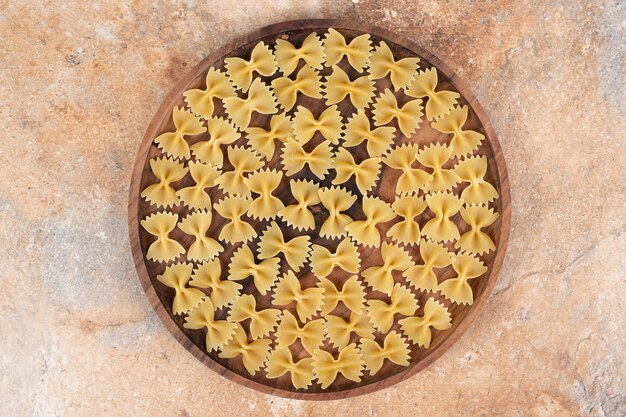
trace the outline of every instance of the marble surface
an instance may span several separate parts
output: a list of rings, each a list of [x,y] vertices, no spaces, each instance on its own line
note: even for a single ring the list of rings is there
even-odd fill
[[[412,416],[614,416],[625,415],[624,319],[626,255],[626,116],[624,111],[626,6],[622,1],[533,1],[318,1],[226,1],[212,8],[192,0],[179,3],[134,1],[5,1],[0,1],[0,108],[3,179],[0,183],[0,415],[41,416],[270,416],[297,415]],[[199,363],[163,327],[145,298],[131,260],[126,223],[127,194],[133,160],[145,128],[165,95],[190,67],[215,48],[252,29],[283,20],[317,17],[344,17],[392,29],[428,48],[467,81],[487,111],[503,146],[511,181],[513,214],[509,252],[495,292],[473,327],[436,363],[414,377],[388,389],[351,400],[313,403],[264,395],[225,380]]]

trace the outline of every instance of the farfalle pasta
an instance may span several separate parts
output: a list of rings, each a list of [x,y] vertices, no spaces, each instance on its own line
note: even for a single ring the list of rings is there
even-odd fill
[[[254,172],[242,180],[244,184],[252,193],[259,194],[254,199],[248,209],[247,214],[256,219],[270,219],[275,217],[285,207],[282,201],[273,194],[278,187],[282,179],[283,175],[281,171],[265,169]]]
[[[175,158],[186,159],[190,159],[190,148],[184,137],[196,135],[206,132],[206,128],[201,119],[190,111],[180,107],[175,107],[172,113],[172,117],[175,128],[175,132],[167,132],[160,135],[154,139],[154,143],[165,153]]]
[[[480,255],[495,250],[496,246],[490,236],[481,230],[482,229],[491,225],[498,219],[499,214],[483,205],[471,204],[460,209],[460,213],[464,221],[470,226],[470,230],[464,233],[455,244],[455,248],[467,253],[474,253]]]
[[[212,117],[207,120],[207,131],[209,134],[209,140],[205,140],[197,142],[190,147],[192,153],[197,160],[217,167],[222,169],[224,156],[222,146],[230,145],[241,137],[241,135],[232,123],[225,119]]]
[[[273,90],[278,102],[285,111],[290,111],[296,102],[298,93],[313,98],[322,99],[321,90],[322,92],[321,77],[314,69],[308,66],[303,66],[298,73],[294,81],[287,76],[277,78],[272,81]]]
[[[237,297],[239,292],[242,288],[242,285],[228,280],[220,280],[222,270],[219,260],[217,258],[201,264],[193,271],[189,285],[198,288],[209,289],[210,293],[209,297],[214,307],[218,309],[229,305]]]
[[[259,259],[268,259],[282,253],[285,259],[294,272],[298,272],[304,265],[309,255],[310,247],[310,240],[309,236],[299,236],[289,240],[286,240],[281,229],[276,222],[272,222],[269,227],[265,230],[260,239],[258,246],[258,255]]]
[[[159,182],[148,186],[141,192],[141,196],[149,203],[154,204],[158,207],[170,207],[179,204],[179,197],[176,190],[170,185],[180,180],[188,173],[189,169],[179,162],[162,155],[162,158],[154,158],[150,160],[150,167],[152,172]]]
[[[333,166],[336,172],[336,176],[332,183],[336,185],[345,183],[354,176],[356,185],[361,193],[365,194],[373,188],[378,179],[380,171],[380,158],[369,158],[359,163],[356,163],[351,153],[344,148],[340,148],[333,162]]]
[[[354,80],[350,80],[349,76],[339,66],[333,66],[331,74],[326,77],[325,90],[326,104],[330,105],[342,102],[348,96],[353,106],[357,109],[363,109],[371,103],[374,93],[374,82],[366,76],[359,77]]]
[[[282,113],[271,116],[269,131],[261,127],[248,127],[246,130],[248,142],[254,151],[259,154],[263,158],[270,161],[276,152],[276,142],[285,143],[288,139],[293,137],[293,130],[290,118],[285,113]]]
[[[319,287],[324,289],[324,303],[320,315],[325,316],[334,310],[340,302],[344,305],[351,311],[357,314],[362,314],[365,302],[365,289],[359,281],[357,275],[353,275],[342,283],[341,290],[329,279],[321,277]]]
[[[280,267],[280,259],[275,257],[267,258],[258,263],[255,261],[253,253],[249,246],[244,245],[235,252],[230,260],[228,278],[229,280],[240,281],[245,279],[251,276],[255,287],[261,295],[265,295],[278,279]]]
[[[458,240],[460,236],[459,231],[457,226],[450,218],[458,212],[463,204],[463,200],[449,192],[438,192],[426,196],[425,199],[429,210],[436,216],[430,220],[422,227],[422,233],[429,239],[436,242],[448,242],[452,240]]]
[[[407,366],[410,364],[410,352],[408,343],[395,330],[387,334],[384,339],[382,345],[372,339],[362,339],[360,349],[364,361],[365,369],[369,371],[372,376],[378,373],[382,367],[385,360],[388,360],[398,365]]]
[[[450,112],[435,120],[431,125],[435,129],[443,133],[449,133],[453,134],[450,144],[452,151],[452,155],[457,156],[464,156],[471,152],[475,151],[484,139],[484,135],[478,132],[471,130],[462,130],[468,118],[468,105],[464,106],[457,106],[451,109]]]
[[[184,247],[177,241],[168,236],[176,226],[178,219],[178,215],[174,213],[159,212],[152,215],[141,221],[141,226],[150,234],[157,238],[148,248],[146,255],[147,259],[157,262],[167,262],[175,259],[185,252]]]
[[[452,150],[450,147],[437,143],[435,143],[419,151],[416,157],[421,164],[433,170],[432,177],[430,181],[425,186],[425,190],[430,192],[443,191],[448,190],[453,187],[462,180],[453,169],[444,169],[443,165],[450,159]]]
[[[412,100],[407,102],[400,107],[395,96],[391,90],[387,89],[374,102],[373,116],[376,126],[386,125],[395,119],[402,134],[408,138],[411,137],[418,127],[423,115],[421,100]]]
[[[393,271],[398,271],[403,272],[414,265],[412,258],[407,252],[400,247],[383,241],[381,249],[382,265],[378,265],[367,268],[361,273],[367,285],[378,291],[391,295],[394,285]]]
[[[344,238],[339,244],[334,252],[323,246],[316,244],[312,246],[311,255],[311,268],[313,273],[318,277],[325,277],[331,274],[334,268],[338,267],[347,272],[355,274],[359,272],[360,264],[360,258],[358,250],[355,244],[349,238]]]
[[[381,126],[372,130],[370,121],[363,109],[359,109],[348,121],[345,126],[344,143],[344,147],[353,147],[358,145],[364,141],[367,141],[367,151],[370,157],[379,157],[385,154],[390,148],[393,142],[395,127],[391,126]]]
[[[370,339],[374,338],[374,330],[366,314],[358,314],[351,312],[347,322],[343,317],[332,315],[326,315],[325,329],[326,335],[333,345],[340,349],[344,349],[349,343],[352,332],[364,339]]]
[[[235,87],[246,92],[253,82],[253,76],[255,72],[263,76],[271,76],[276,72],[277,66],[274,56],[269,47],[260,41],[252,50],[249,61],[238,57],[230,57],[224,59],[226,69],[229,77]]]
[[[213,303],[209,298],[205,298],[203,302],[193,309],[186,318],[183,327],[187,329],[199,330],[200,329],[206,329],[205,345],[208,352],[218,349],[222,349],[234,336],[237,328],[236,324],[228,321],[215,319],[215,309]]]
[[[234,97],[228,97],[223,100],[225,109],[228,115],[235,125],[241,129],[245,129],[249,126],[253,113],[266,114],[275,114],[278,110],[275,97],[270,88],[258,78],[253,81],[246,98]]]
[[[447,249],[438,244],[428,241],[422,241],[419,247],[420,253],[423,263],[413,266],[405,271],[403,275],[407,280],[409,284],[415,288],[425,291],[436,291],[438,283],[436,274],[434,268],[441,269],[451,265],[454,260],[454,254],[447,251]]]
[[[336,187],[330,188],[323,188],[319,189],[320,202],[328,212],[328,216],[320,228],[320,236],[330,238],[340,238],[346,234],[346,226],[354,221],[349,215],[343,213],[354,205],[357,199],[356,195],[342,188]]]
[[[392,210],[403,219],[396,223],[387,231],[387,236],[391,237],[394,241],[407,245],[419,244],[421,237],[420,227],[415,218],[421,214],[425,210],[426,206],[424,198],[413,195],[405,195],[397,197],[392,205]]]
[[[414,166],[417,158],[418,148],[417,144],[403,144],[396,147],[389,152],[383,160],[386,165],[394,169],[403,170],[396,184],[396,194],[400,194],[417,192],[431,182],[433,178],[431,174],[421,169]]]
[[[319,185],[312,181],[300,180],[290,180],[289,184],[292,196],[296,199],[296,203],[285,207],[277,213],[286,222],[293,227],[300,230],[307,230],[315,228],[315,220],[313,214],[308,207],[320,203],[319,190]]]
[[[218,241],[206,235],[212,221],[212,213],[205,211],[197,211],[188,215],[178,224],[178,228],[186,234],[193,237],[193,241],[187,251],[187,258],[193,261],[202,261],[211,260],[225,249]]]
[[[418,72],[414,80],[405,91],[406,94],[412,97],[420,98],[427,97],[426,108],[426,116],[428,120],[432,120],[442,116],[450,112],[460,96],[457,92],[445,90],[436,92],[438,81],[437,69],[431,68],[426,70]]]
[[[408,57],[396,60],[389,46],[382,40],[377,48],[375,48],[371,58],[371,62],[369,70],[371,79],[379,79],[389,75],[390,79],[395,91],[397,91],[408,86],[415,77],[420,60],[418,57]]]
[[[190,161],[188,168],[195,185],[183,188],[176,191],[176,195],[180,200],[184,204],[191,209],[204,210],[212,210],[212,201],[210,196],[205,189],[215,186],[215,181],[221,172],[216,166],[196,161]]]
[[[287,348],[282,348],[272,352],[269,358],[266,370],[268,378],[277,378],[289,372],[291,377],[291,382],[294,387],[298,389],[302,389],[306,388],[312,384],[313,376],[313,360],[311,357],[300,359],[298,362],[294,361],[291,351]]]
[[[306,65],[318,70],[323,69],[324,57],[324,47],[321,39],[315,32],[311,32],[304,40],[299,48],[296,47],[288,41],[281,39],[276,39],[275,56],[279,68],[286,76],[290,75],[297,67],[300,60],[304,61]]]
[[[244,182],[245,175],[262,167],[263,163],[257,154],[251,149],[240,146],[229,146],[227,151],[228,159],[233,167],[233,171],[223,171],[221,175],[215,179],[215,183],[227,194],[234,195],[251,196],[250,188]]]
[[[418,303],[414,296],[408,288],[396,283],[393,288],[390,295],[390,302],[388,303],[382,300],[368,300],[368,315],[374,327],[381,332],[386,333],[390,330],[394,322],[395,315],[412,316],[418,308]]]
[[[226,197],[214,206],[217,213],[228,221],[222,228],[219,235],[219,239],[231,244],[241,242],[245,242],[255,237],[257,234],[250,224],[241,217],[246,213],[253,201],[250,197],[238,196],[234,196]]]
[[[222,347],[218,357],[222,358],[229,359],[241,356],[241,360],[248,373],[253,376],[264,366],[268,359],[270,352],[272,340],[265,338],[258,339],[251,341],[248,340],[245,330],[241,326],[241,324],[236,324],[234,334],[231,340]]]
[[[424,312],[423,316],[417,316],[409,317],[399,320],[401,330],[408,339],[419,346],[429,349],[432,339],[432,332],[431,328],[438,330],[444,330],[452,327],[451,316],[447,309],[440,303],[434,300],[434,298],[429,298],[424,307]]]
[[[313,372],[315,377],[321,385],[322,389],[328,388],[335,380],[340,372],[345,378],[355,382],[360,382],[363,371],[364,364],[361,354],[354,343],[353,343],[340,350],[338,357],[335,359],[332,354],[326,351],[318,349],[313,356]]]
[[[281,157],[282,162],[287,176],[291,176],[303,170],[307,165],[310,170],[317,178],[322,179],[327,175],[331,168],[333,163],[333,155],[332,150],[328,141],[324,141],[318,144],[312,151],[308,152],[304,150],[303,146],[293,139],[289,139],[285,144]]]
[[[459,162],[454,168],[455,172],[463,182],[470,183],[467,187],[462,190],[461,197],[466,203],[487,203],[499,198],[499,194],[493,185],[484,180],[487,168],[487,156],[476,156],[467,158]]]
[[[254,339],[267,336],[277,325],[281,310],[268,308],[257,311],[256,306],[256,300],[253,295],[248,294],[244,294],[235,299],[231,307],[228,319],[235,322],[241,322],[245,320],[249,320],[250,336]]]
[[[187,90],[183,94],[185,101],[193,112],[197,115],[207,119],[213,116],[214,110],[214,99],[223,99],[228,97],[232,97],[236,95],[232,86],[226,74],[214,68],[210,68],[207,73],[205,79],[206,88],[204,90],[198,89]]]
[[[334,29],[330,28],[324,40],[325,55],[326,61],[325,65],[329,67],[338,64],[345,55],[351,67],[361,73],[369,63],[372,54],[371,49],[371,42],[369,33],[357,36],[348,43],[342,34]]]
[[[172,314],[179,314],[188,312],[200,304],[205,295],[201,290],[194,288],[186,287],[191,277],[193,265],[188,263],[177,263],[167,267],[162,275],[157,275],[157,280],[166,286],[173,289],[175,293],[172,303]]]
[[[303,347],[309,354],[313,354],[316,349],[321,346],[325,337],[324,332],[324,319],[318,319],[307,321],[301,326],[299,326],[296,318],[289,310],[285,310],[276,331],[276,337],[277,349],[281,349],[289,347],[299,339]]]
[[[342,133],[343,126],[341,114],[335,104],[323,110],[317,119],[310,110],[303,106],[298,107],[293,119],[293,123],[294,137],[299,144],[304,145],[310,141],[314,136],[318,132],[332,144],[338,144]]]
[[[321,309],[323,301],[323,295],[324,289],[316,287],[303,289],[300,282],[293,271],[289,270],[278,282],[274,291],[273,300],[274,304],[280,306],[288,305],[294,302],[298,318],[303,322],[309,319]]]
[[[381,236],[379,231],[376,226],[381,223],[387,222],[393,219],[395,215],[389,204],[378,198],[374,197],[364,197],[362,201],[364,215],[367,217],[363,220],[354,221],[346,226],[346,230],[351,237],[358,243],[367,247],[379,247],[381,242]]]
[[[455,259],[452,265],[458,276],[446,280],[439,284],[437,288],[445,297],[455,303],[464,304],[473,304],[473,292],[467,281],[478,277],[487,272],[488,268],[478,259],[470,255],[464,254],[458,254]]]

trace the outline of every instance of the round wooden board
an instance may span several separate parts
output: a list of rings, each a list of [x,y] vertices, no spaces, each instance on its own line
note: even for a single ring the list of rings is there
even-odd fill
[[[385,30],[364,24],[339,20],[297,20],[272,25],[256,31],[224,47],[207,57],[178,83],[166,98],[148,127],[137,154],[131,181],[129,197],[129,230],[132,253],[141,283],[151,304],[166,327],[186,349],[207,366],[222,375],[243,385],[268,393],[285,397],[315,400],[339,399],[368,393],[392,385],[422,370],[445,352],[466,330],[484,305],[495,283],[505,256],[510,226],[510,194],[506,166],[498,140],[481,106],[466,85],[444,64],[431,54],[414,43]],[[270,380],[257,373],[255,377],[250,376],[236,359],[220,359],[216,352],[208,353],[204,350],[204,336],[201,332],[182,329],[183,317],[171,314],[172,291],[155,279],[171,262],[160,264],[146,260],[146,250],[153,240],[140,226],[139,221],[157,210],[140,197],[141,190],[155,181],[147,161],[161,153],[152,140],[161,133],[174,130],[171,115],[173,106],[184,106],[183,92],[192,88],[204,88],[204,77],[209,67],[223,68],[223,58],[229,56],[248,57],[253,46],[259,41],[264,40],[271,45],[276,38],[287,39],[297,45],[312,31],[322,33],[330,27],[339,30],[348,39],[363,33],[370,33],[375,44],[382,39],[388,44],[396,57],[417,56],[427,66],[435,66],[439,74],[439,88],[457,90],[462,96],[458,103],[470,105],[469,117],[463,128],[479,131],[487,137],[475,155],[487,155],[489,167],[485,179],[495,186],[501,196],[492,205],[500,215],[498,221],[484,230],[495,240],[497,251],[480,257],[489,268],[487,274],[470,282],[474,295],[474,303],[469,306],[451,303],[439,294],[425,293],[418,297],[421,307],[430,296],[439,300],[451,311],[453,327],[445,331],[434,331],[430,349],[412,347],[410,367],[401,367],[387,361],[379,373],[373,376],[365,374],[362,381],[356,384],[340,376],[328,389],[322,390],[318,383],[305,390],[297,390],[292,387],[287,376]],[[387,201],[393,200],[396,176],[391,170],[385,174],[384,170],[374,192]],[[422,122],[414,136],[419,136],[420,145],[438,142],[445,143],[446,136],[431,128],[428,122]],[[268,126],[269,116],[255,114],[251,126]],[[354,111],[347,99],[338,105],[345,119]],[[191,243],[190,237],[176,231],[171,234],[187,248]],[[225,221],[214,220],[208,234],[217,235]],[[381,256],[376,252],[360,248],[362,258]],[[222,270],[227,268],[227,260],[232,253],[227,251],[221,255]],[[450,267],[438,274],[439,279],[452,276],[454,272]],[[457,214],[454,218],[462,233],[468,229]],[[182,217],[188,212],[183,205],[171,209]],[[187,177],[176,184],[181,187],[193,185],[193,181]],[[278,152],[267,166],[279,168]],[[260,233],[269,222],[252,223]],[[215,188],[215,192],[210,193],[215,202],[224,194]],[[269,306],[270,299],[261,297],[259,308]],[[305,103],[316,115],[316,100]],[[419,260],[419,250],[415,246],[409,247],[415,258]],[[285,201],[289,200],[288,186],[286,195],[276,194]],[[201,135],[191,138],[190,143],[206,138]],[[356,188],[351,180],[345,186],[352,190]],[[315,279],[310,275],[298,277],[304,280]],[[223,108],[217,107],[217,113],[225,116]],[[242,282],[244,286],[252,285],[250,279]],[[387,78],[376,82],[389,84]],[[363,156],[356,154],[357,161]]]

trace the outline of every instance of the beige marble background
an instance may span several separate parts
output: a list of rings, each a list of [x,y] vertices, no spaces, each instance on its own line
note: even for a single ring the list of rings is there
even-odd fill
[[[0,1],[0,143],[0,416],[326,416],[335,414],[350,416],[621,416],[625,414],[624,383],[626,233],[625,4],[618,1],[424,1],[224,1],[208,6],[192,0],[177,3],[146,1]],[[506,154],[512,189],[512,231],[508,256],[493,296],[471,330],[429,369],[387,390],[345,401],[311,403],[268,396],[231,383],[203,366],[170,336],[151,309],[136,278],[127,237],[126,206],[132,163],[143,132],[164,96],[187,71],[212,50],[249,30],[287,19],[337,16],[377,24],[411,38],[437,55],[468,82],[490,116]]]

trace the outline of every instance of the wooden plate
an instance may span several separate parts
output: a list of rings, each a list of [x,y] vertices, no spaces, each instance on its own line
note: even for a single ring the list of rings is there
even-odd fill
[[[256,31],[220,49],[205,59],[182,79],[169,94],[148,126],[137,155],[131,182],[129,200],[129,232],[134,260],[141,283],[151,304],[166,327],[184,347],[208,367],[234,381],[260,391],[286,397],[317,400],[335,399],[364,394],[392,385],[422,370],[445,352],[466,330],[485,303],[494,285],[505,255],[510,227],[510,197],[506,166],[498,140],[481,106],[466,85],[445,65],[421,47],[388,31],[364,24],[338,20],[299,20],[272,25]],[[250,377],[238,359],[220,359],[216,352],[206,353],[203,332],[183,329],[184,316],[173,315],[171,309],[173,291],[156,280],[157,275],[162,274],[166,266],[174,262],[156,263],[146,259],[147,248],[155,239],[140,226],[140,220],[159,210],[140,197],[141,191],[155,180],[148,163],[151,158],[162,154],[152,140],[161,133],[174,130],[171,115],[173,106],[184,106],[183,92],[192,88],[204,88],[205,73],[211,67],[223,68],[223,58],[230,56],[248,57],[252,47],[262,40],[273,46],[277,38],[287,39],[297,45],[312,31],[322,34],[330,27],[339,30],[348,40],[363,33],[370,33],[375,44],[384,39],[396,57],[417,56],[426,67],[435,66],[439,74],[439,88],[453,90],[462,94],[458,104],[470,105],[469,116],[464,128],[481,132],[486,138],[475,155],[487,155],[488,169],[485,179],[495,186],[500,196],[490,205],[500,214],[500,218],[486,230],[496,244],[496,251],[480,257],[489,268],[487,274],[470,282],[474,295],[473,305],[453,304],[438,293],[415,292],[421,307],[427,299],[433,296],[444,304],[452,314],[452,328],[445,331],[433,331],[433,338],[429,350],[411,344],[410,365],[404,368],[386,360],[382,369],[374,376],[364,373],[361,381],[356,383],[340,376],[329,388],[323,389],[316,383],[306,389],[294,389],[287,376],[274,379],[265,378],[263,370]],[[427,121],[422,123],[412,139],[421,145],[449,141],[449,136],[432,129]],[[385,174],[385,165],[374,192],[385,201],[393,201],[395,176]],[[339,104],[344,120],[355,111],[347,99]],[[191,243],[189,236],[175,230],[171,236],[188,248]],[[225,221],[215,217],[208,234],[217,236]],[[269,117],[256,114],[251,125],[268,127]],[[362,259],[381,259],[376,251],[360,248]],[[229,258],[233,251],[228,250],[220,255],[223,272],[227,270]],[[189,211],[183,204],[170,210],[184,217]],[[321,107],[322,100],[312,100],[305,103],[316,115],[315,106]],[[377,92],[390,85],[389,79],[377,80]],[[250,222],[260,234],[269,222]],[[177,184],[177,188],[193,185],[193,181],[187,176]],[[215,202],[224,195],[215,187],[209,193]],[[462,233],[468,229],[457,214],[454,219]],[[438,272],[439,282],[450,275],[451,267]],[[269,306],[269,297],[259,297],[259,307]],[[415,245],[410,250],[415,259],[420,259],[419,251]],[[311,273],[298,276],[303,281],[314,279]],[[267,164],[280,168],[278,157]],[[351,179],[345,186],[352,190],[357,190]],[[203,139],[202,134],[191,138],[190,143]],[[227,116],[219,105],[216,110],[218,115]],[[252,285],[249,279],[241,282],[246,288]]]

